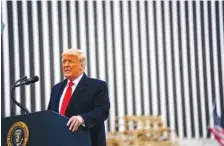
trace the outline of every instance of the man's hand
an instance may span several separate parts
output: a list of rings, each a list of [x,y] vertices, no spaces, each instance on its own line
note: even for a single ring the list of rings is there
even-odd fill
[[[72,132],[77,131],[78,127],[84,123],[84,122],[82,117],[78,115],[79,116],[72,116],[67,123],[67,126],[69,126],[69,130],[70,130],[74,131]]]

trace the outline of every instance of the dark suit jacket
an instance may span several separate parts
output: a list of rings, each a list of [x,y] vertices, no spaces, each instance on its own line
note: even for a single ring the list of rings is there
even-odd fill
[[[69,118],[76,115],[81,115],[84,121],[86,129],[87,128],[89,128],[91,136],[91,138],[92,146],[106,146],[105,133],[105,129],[104,122],[107,118],[109,113],[110,104],[108,95],[108,91],[107,84],[103,81],[95,79],[90,78],[88,77],[84,74],[82,78],[76,88],[71,98],[67,109],[65,113],[65,117],[66,116]],[[48,110],[52,110],[56,112],[58,112],[59,104],[62,94],[67,82],[67,79],[53,86],[51,93],[50,101],[48,106]]]

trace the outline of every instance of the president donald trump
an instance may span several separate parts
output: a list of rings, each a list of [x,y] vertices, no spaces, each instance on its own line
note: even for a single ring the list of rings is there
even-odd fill
[[[62,65],[63,73],[66,79],[53,86],[52,88],[50,100],[48,107],[48,110],[52,110],[59,113],[64,116],[68,117],[69,119],[67,123],[68,129],[74,132],[81,126],[89,129],[90,131],[92,146],[106,146],[105,129],[104,121],[107,119],[109,112],[110,104],[108,94],[108,88],[106,82],[96,79],[90,78],[84,73],[86,62],[86,58],[84,54],[81,50],[77,49],[66,49],[62,54]]]

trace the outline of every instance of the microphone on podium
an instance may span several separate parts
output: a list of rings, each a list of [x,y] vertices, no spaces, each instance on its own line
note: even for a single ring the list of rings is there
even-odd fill
[[[26,80],[25,79],[25,84],[28,85],[32,83],[34,83],[38,81],[39,81],[39,77],[37,76],[33,76],[35,77],[30,78]]]
[[[23,85],[29,85],[29,84],[37,82],[39,79],[39,77],[37,76],[32,77],[27,79],[27,77],[25,76],[15,82],[12,86],[11,89],[11,98],[15,104],[25,111],[25,113],[30,113],[28,109],[20,103],[16,101],[16,100],[13,93],[14,93],[14,89],[17,87],[19,87]]]
[[[26,75],[25,77],[21,78],[23,79],[19,81],[21,83],[14,86],[17,87],[27,84],[26,85],[32,84],[30,83],[34,83],[38,81],[39,81],[39,77],[37,76],[32,77],[27,79]]]

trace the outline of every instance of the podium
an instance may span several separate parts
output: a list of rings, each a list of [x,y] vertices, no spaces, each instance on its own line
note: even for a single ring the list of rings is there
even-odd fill
[[[89,130],[80,126],[78,130],[74,132],[70,131],[69,132],[69,127],[66,126],[68,119],[67,117],[62,116],[55,112],[51,111],[43,111],[41,112],[37,112],[29,114],[3,118],[1,122],[2,122],[2,128],[1,135],[2,140],[1,145],[4,146],[8,146],[7,141],[12,146],[24,146],[20,144],[19,143],[19,138],[21,139],[17,133],[15,132],[20,132],[23,137],[21,141],[25,142],[26,138],[24,137],[28,136],[27,146],[91,146],[91,139]],[[25,127],[27,126],[28,130],[28,132],[25,131],[27,130],[21,130],[22,128],[20,127]],[[20,126],[12,126],[16,124],[15,123],[21,123],[19,125]],[[22,122],[23,124],[24,122],[26,126],[23,126]]]

